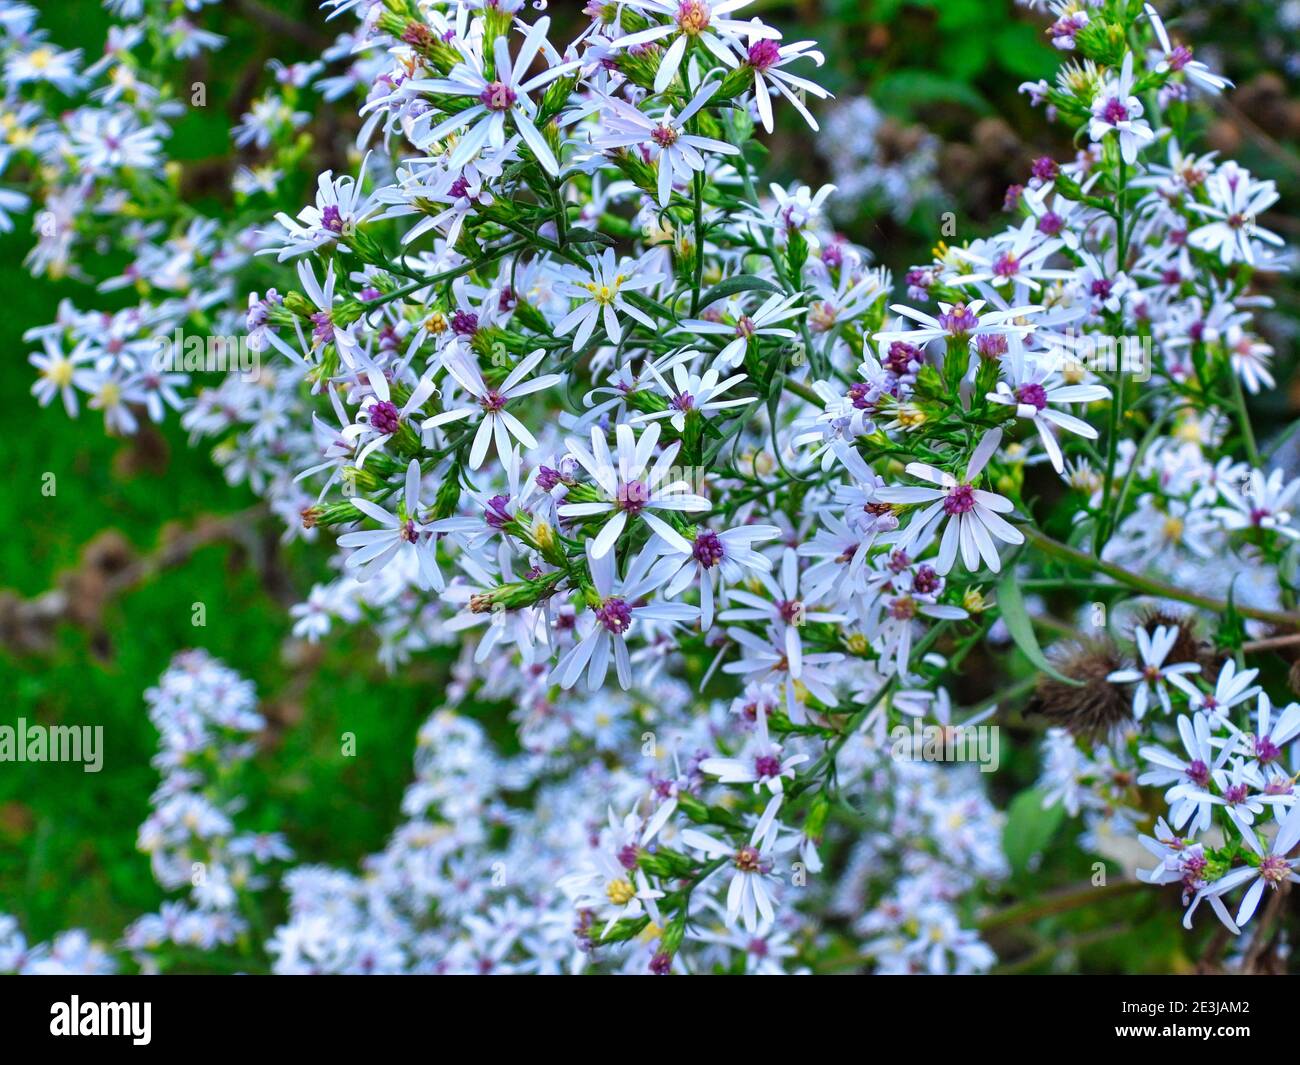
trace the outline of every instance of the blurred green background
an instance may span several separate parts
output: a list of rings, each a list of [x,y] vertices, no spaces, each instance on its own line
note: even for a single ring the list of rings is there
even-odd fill
[[[12,427],[3,444],[8,484],[0,499],[6,536],[0,540],[0,721],[104,725],[104,771],[86,775],[78,765],[0,765],[0,911],[16,914],[32,942],[76,925],[107,941],[162,899],[134,842],[158,776],[149,763],[157,741],[142,698],[178,649],[202,646],[256,682],[272,735],[259,757],[248,809],[258,828],[284,830],[301,860],[353,866],[396,825],[418,725],[441,700],[447,652],[428,654],[393,678],[376,663],[372,637],[342,630],[314,650],[290,641],[287,608],[327,574],[321,546],[279,544],[275,523],[259,518],[234,537],[219,538],[116,595],[101,590],[134,555],[154,553],[176,530],[254,506],[250,492],[228,486],[203,449],[190,449],[175,420],[135,441],[107,438],[93,410],[71,422],[57,406],[40,410],[28,394],[33,378],[23,331],[52,320],[61,297],[84,307],[114,308],[124,303],[73,282],[32,281],[20,264],[32,241],[24,223],[0,240],[2,383]],[[868,94],[883,121],[871,159],[884,169],[933,151],[932,194],[904,211],[886,195],[854,194],[837,224],[897,273],[927,258],[946,209],[957,213],[959,241],[1002,227],[1002,195],[1039,153],[1067,158],[1070,148],[1016,90],[1021,81],[1052,75],[1062,57],[1045,42],[1040,20],[1001,0],[759,0],[746,10],[784,28],[787,39],[817,39],[829,57],[820,79],[838,96],[819,116]],[[1121,894],[1083,910],[1052,916],[1053,893],[1088,881],[1091,859],[1076,846],[1077,830],[1037,807],[1037,745],[1024,729],[995,784],[999,805],[1010,806],[1009,848],[1014,874],[1002,902],[1040,906],[1044,915],[1007,939],[990,929],[990,940],[1021,970],[1149,971],[1187,968],[1196,946],[1178,925],[1175,893]],[[1201,129],[1207,141],[1284,185],[1284,200],[1274,227],[1294,239],[1293,200],[1300,115],[1295,98],[1295,37],[1280,36],[1277,4],[1191,4],[1193,40],[1213,43],[1213,58],[1241,87]],[[177,88],[206,79],[211,105],[189,110],[178,125],[170,154],[197,169],[233,170],[229,130],[267,58],[310,59],[333,33],[310,1],[235,0],[203,12],[204,24],[231,38],[224,51],[177,74]],[[788,110],[772,144],[774,180],[827,181],[835,166]],[[42,5],[40,20],[57,44],[98,56],[109,21],[97,4]],[[37,596],[66,583],[74,572],[83,616],[34,635],[15,621]],[[338,166],[349,118],[324,107],[312,125],[321,135],[316,157],[288,182],[301,192],[324,165]],[[1274,287],[1280,311],[1266,320],[1287,378],[1296,296],[1290,285]],[[1297,395],[1283,391],[1260,399],[1260,411],[1277,424],[1295,418]],[[561,36],[580,5],[549,5]],[[356,733],[358,757],[341,757],[340,734]],[[493,733],[504,739],[510,730],[501,707],[492,713]],[[191,625],[193,604],[206,604],[206,626]],[[53,498],[40,492],[47,471],[58,478]],[[207,209],[223,210],[218,181]]]

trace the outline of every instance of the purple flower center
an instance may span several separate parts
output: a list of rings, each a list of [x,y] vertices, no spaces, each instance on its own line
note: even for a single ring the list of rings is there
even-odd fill
[[[1108,100],[1103,109],[1101,116],[1103,120],[1112,125],[1116,125],[1129,119],[1129,114],[1127,106],[1117,98],[1113,97]]]
[[[561,482],[561,476],[558,470],[542,465],[539,469],[536,480],[536,484],[544,491],[549,491]]]
[[[933,594],[938,590],[941,584],[941,579],[937,573],[931,566],[923,564],[918,568],[913,580],[913,590],[920,594]]]
[[[652,974],[660,976],[667,975],[671,972],[672,960],[672,955],[662,951],[655,954],[652,958],[649,964],[649,968]]]
[[[1256,739],[1255,744],[1255,757],[1262,763],[1267,763],[1276,760],[1280,755],[1280,750],[1267,735]]]
[[[772,778],[781,775],[781,763],[777,757],[771,754],[755,757],[755,772],[761,778]]]
[[[641,481],[635,480],[621,484],[618,494],[618,502],[620,507],[631,515],[639,514],[649,500],[650,494],[648,487]]]
[[[944,511],[950,515],[958,515],[968,512],[975,507],[974,488],[968,484],[961,484],[952,488],[944,499],[943,504]]]
[[[1019,403],[1031,406],[1040,412],[1047,407],[1047,393],[1043,386],[1037,383],[1030,383],[1020,386],[1017,390],[1017,398]]]
[[[992,269],[995,276],[1006,278],[1012,277],[1019,271],[1019,259],[1010,252],[1006,252],[994,262]]]
[[[747,844],[739,850],[734,858],[736,867],[744,872],[753,873],[760,872],[762,863],[760,854],[756,847]]]
[[[765,71],[778,62],[780,55],[780,45],[774,40],[765,38],[757,41],[749,46],[747,54],[748,65],[759,71]]]
[[[1061,216],[1052,211],[1048,210],[1039,219],[1037,228],[1043,234],[1049,236],[1055,236],[1061,232],[1064,227],[1064,221]]]
[[[1106,300],[1111,297],[1113,287],[1113,283],[1109,280],[1100,278],[1093,281],[1090,287],[1091,294],[1099,299]]]
[[[756,326],[752,319],[747,316],[743,315],[738,319],[735,328],[735,332],[738,337],[748,338],[753,336],[756,331]]]
[[[319,311],[311,315],[310,319],[313,324],[313,336],[316,341],[322,344],[329,342],[334,336],[334,328],[330,311]]]
[[[500,393],[495,390],[488,390],[480,400],[480,404],[485,411],[489,413],[494,413],[501,410],[506,405],[506,399]]]
[[[691,411],[694,407],[694,397],[688,393],[684,392],[673,398],[671,402],[671,406],[682,412]]]
[[[660,148],[666,148],[676,143],[679,137],[679,131],[667,123],[660,123],[651,132],[651,138]]]
[[[780,601],[777,605],[778,611],[783,621],[789,624],[801,624],[804,614],[804,607],[801,601],[796,599]]]
[[[370,424],[376,431],[388,435],[396,432],[399,426],[399,410],[391,401],[379,401],[370,407]]]
[[[327,205],[322,213],[322,227],[336,234],[342,233],[343,229],[343,222],[342,217],[337,206],[333,204]]]
[[[462,175],[453,182],[448,191],[450,196],[455,199],[459,199],[466,196],[469,187],[467,179]]]
[[[1245,801],[1249,793],[1248,787],[1244,784],[1239,784],[1228,787],[1223,795],[1226,803],[1232,805],[1236,805]]]
[[[1291,871],[1290,866],[1285,858],[1277,855],[1269,855],[1263,859],[1260,865],[1260,876],[1268,882],[1275,885],[1287,879]]]
[[[1194,783],[1201,787],[1205,787],[1208,783],[1210,778],[1209,770],[1206,764],[1200,759],[1195,759],[1188,764],[1185,772],[1187,777]]]
[[[481,102],[488,110],[497,112],[506,111],[514,105],[517,99],[516,94],[512,88],[500,81],[492,81],[482,92],[479,98]]]
[[[886,360],[886,367],[896,376],[901,377],[910,371],[912,363],[921,363],[923,359],[922,352],[916,347],[904,341],[895,341],[890,344]]]
[[[1001,334],[981,334],[976,341],[976,350],[980,358],[984,359],[997,360],[1008,352],[1008,342],[1006,336]]]
[[[941,327],[950,335],[956,337],[967,336],[977,328],[979,323],[979,318],[964,304],[959,303],[951,307],[948,311],[941,314],[938,319]]]
[[[625,601],[618,597],[611,597],[594,610],[598,621],[610,632],[616,635],[622,635],[630,626],[632,619],[631,609]]]
[[[506,508],[510,499],[509,495],[498,494],[489,499],[485,513],[485,519],[488,525],[497,529],[501,529],[511,520],[511,516]]]
[[[721,562],[725,555],[724,546],[716,533],[707,529],[700,532],[695,539],[692,550],[693,557],[705,568],[711,568]]]
[[[639,850],[635,845],[629,844],[620,849],[618,859],[621,865],[626,869],[630,871],[637,867]]]
[[[849,387],[848,397],[855,408],[861,410],[874,409],[875,405],[872,386],[864,382],[856,382]]]
[[[889,607],[891,617],[897,620],[904,621],[913,619],[916,615],[916,602],[909,596],[901,596],[891,601]]]
[[[1055,160],[1048,156],[1036,158],[1032,166],[1032,173],[1035,178],[1043,182],[1053,180],[1059,175],[1059,167]]]
[[[463,336],[470,336],[476,333],[479,327],[479,321],[476,313],[461,310],[457,310],[451,317],[451,326],[454,332]]]

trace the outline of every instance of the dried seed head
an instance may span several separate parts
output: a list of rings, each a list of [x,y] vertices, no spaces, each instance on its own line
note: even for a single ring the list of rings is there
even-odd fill
[[[1095,640],[1058,646],[1051,654],[1055,668],[1066,677],[1083,683],[1079,686],[1067,684],[1045,674],[1039,680],[1028,712],[1041,714],[1053,724],[1065,728],[1075,735],[1101,741],[1112,731],[1132,719],[1131,699],[1126,688],[1106,680],[1109,674],[1125,667],[1122,657],[1111,640]]]

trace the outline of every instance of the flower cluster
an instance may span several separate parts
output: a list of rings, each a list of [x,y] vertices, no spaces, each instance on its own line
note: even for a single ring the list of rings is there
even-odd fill
[[[995,960],[971,926],[973,892],[1004,875],[996,817],[975,775],[922,764],[919,752],[887,754],[890,727],[915,719],[948,734],[985,718],[952,716],[963,661],[998,628],[1043,675],[1052,790],[1135,835],[1142,812],[1100,792],[1169,785],[1156,881],[1177,879],[1214,906],[1258,871],[1238,918],[1290,872],[1290,791],[1271,770],[1300,712],[1234,714],[1256,674],[1223,654],[1206,664],[1173,654],[1181,621],[1136,629],[1137,663],[1044,659],[1019,586],[1066,590],[1091,576],[1108,604],[1138,596],[1181,600],[1217,616],[1218,651],[1247,654],[1247,638],[1294,624],[1297,481],[1259,451],[1245,397],[1274,386],[1253,279],[1286,268],[1278,237],[1260,222],[1278,192],[1233,162],[1189,151],[1188,100],[1225,83],[1173,42],[1153,8],[1117,1],[1057,4],[1052,40],[1079,58],[1025,92],[1078,135],[1075,159],[1041,158],[1006,200],[1016,220],[1000,234],[947,247],[908,271],[897,303],[892,276],[827,224],[828,188],[760,186],[755,139],[784,106],[811,123],[820,53],[743,14],[746,0],[590,3],[579,36],[560,46],[521,3],[328,2],[358,18],[345,54],[367,56],[342,80],[291,70],[239,128],[240,141],[264,149],[293,138],[298,88],[362,96],[356,174],[321,174],[312,201],[235,233],[125,223],[150,293],[174,266],[182,294],[128,314],[120,328],[70,310],[39,336],[42,401],[115,385],[113,428],[130,432],[132,407],[185,406],[184,424],[303,534],[336,536],[338,573],[295,609],[297,635],[321,640],[339,623],[372,625],[390,670],[439,645],[459,645],[452,697],[510,704],[525,755],[499,758],[474,724],[439,712],[424,729],[404,824],[362,877],[313,867],[289,874],[290,918],[269,944],[280,971],[792,970],[846,952],[888,971],[983,971]],[[174,401],[137,379],[133,343],[175,320],[225,322],[238,311],[267,368]],[[115,101],[50,135],[86,194],[150,167],[162,136],[157,105],[147,128]],[[193,852],[159,808],[148,833],[164,885]],[[229,273],[253,254],[277,283],[236,299]],[[225,874],[237,840],[225,822],[200,838]],[[1218,818],[1230,842],[1202,846],[1171,834]],[[165,914],[135,929],[133,947],[173,941]],[[192,715],[160,695],[166,735]],[[1268,805],[1283,827],[1270,844],[1258,835]],[[1163,747],[1176,728],[1189,761]],[[84,77],[69,56],[64,92]]]

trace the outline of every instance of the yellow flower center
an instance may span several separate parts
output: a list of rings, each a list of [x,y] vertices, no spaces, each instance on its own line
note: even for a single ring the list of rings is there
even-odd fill
[[[627,905],[635,896],[635,888],[626,878],[610,882],[606,888],[606,894],[611,903],[620,906]]]
[[[45,372],[45,376],[58,387],[64,387],[71,383],[73,375],[73,364],[66,360],[60,359],[52,363]]]

